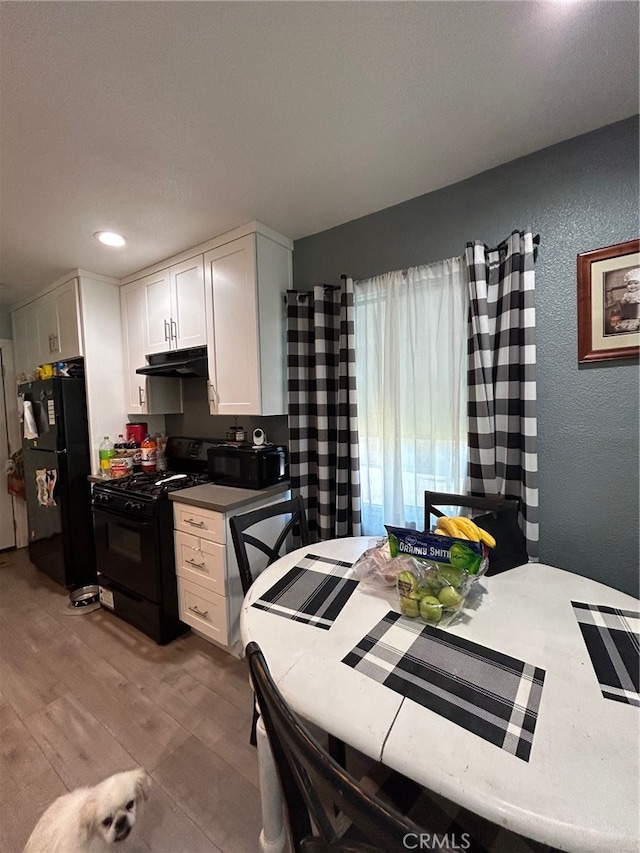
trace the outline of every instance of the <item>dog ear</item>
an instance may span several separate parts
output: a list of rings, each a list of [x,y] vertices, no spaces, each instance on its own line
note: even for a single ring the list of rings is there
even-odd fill
[[[80,826],[86,833],[86,837],[88,838],[94,827],[97,814],[97,802],[93,795],[87,797],[80,810],[79,819]]]
[[[138,768],[136,772],[136,778],[135,782],[136,786],[136,794],[138,798],[142,797],[145,801],[148,799],[151,782],[151,778],[143,768]]]

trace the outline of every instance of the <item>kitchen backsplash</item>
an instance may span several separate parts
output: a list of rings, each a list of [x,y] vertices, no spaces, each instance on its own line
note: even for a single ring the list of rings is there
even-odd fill
[[[207,397],[206,380],[197,378],[183,379],[183,391],[184,413],[164,416],[167,434],[209,438],[224,438],[227,429],[234,425],[235,419],[229,416],[210,416]],[[237,418],[237,423],[244,427],[245,433],[250,441],[253,429],[260,427],[266,434],[269,442],[288,445],[289,437],[287,416],[251,417],[243,415]]]

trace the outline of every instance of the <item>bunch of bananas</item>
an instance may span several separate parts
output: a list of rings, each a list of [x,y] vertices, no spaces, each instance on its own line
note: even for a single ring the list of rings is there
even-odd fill
[[[481,542],[491,548],[495,547],[497,541],[489,533],[478,526],[470,519],[464,516],[451,517],[443,516],[438,519],[435,531],[436,534],[477,542]]]

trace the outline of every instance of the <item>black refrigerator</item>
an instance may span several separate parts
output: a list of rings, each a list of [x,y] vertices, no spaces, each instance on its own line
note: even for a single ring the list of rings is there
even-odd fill
[[[23,384],[18,389],[25,403],[23,441],[29,548],[30,558],[37,568],[65,587],[73,589],[96,582],[95,552],[91,508],[91,488],[87,477],[91,472],[85,381],[79,378],[55,377]]]

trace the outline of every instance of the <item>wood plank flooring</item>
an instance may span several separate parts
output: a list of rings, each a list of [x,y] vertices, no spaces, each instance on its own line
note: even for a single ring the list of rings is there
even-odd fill
[[[123,853],[257,853],[261,821],[256,750],[248,744],[253,696],[245,664],[191,633],[162,648],[112,614],[102,609],[79,616],[68,609],[68,594],[29,563],[27,550],[0,552],[0,853],[20,853],[39,816],[56,797],[79,786],[95,784],[110,774],[142,764],[154,780],[150,797],[130,838],[117,848]],[[549,853],[550,848],[528,841],[459,808],[440,797],[418,790],[413,818],[432,832],[457,838],[463,830],[472,833],[474,853]],[[349,748],[348,769],[357,777],[366,773],[371,784],[385,779],[389,772]]]
[[[248,853],[257,851],[261,823],[256,750],[247,743],[251,724],[252,695],[246,665],[191,633],[162,648],[104,609],[81,615],[69,612],[67,593],[30,564],[27,550],[0,552],[0,853],[20,853],[39,816],[56,797],[78,786],[96,783],[112,773],[142,765],[151,774],[153,785],[150,798],[127,844],[127,853]]]

